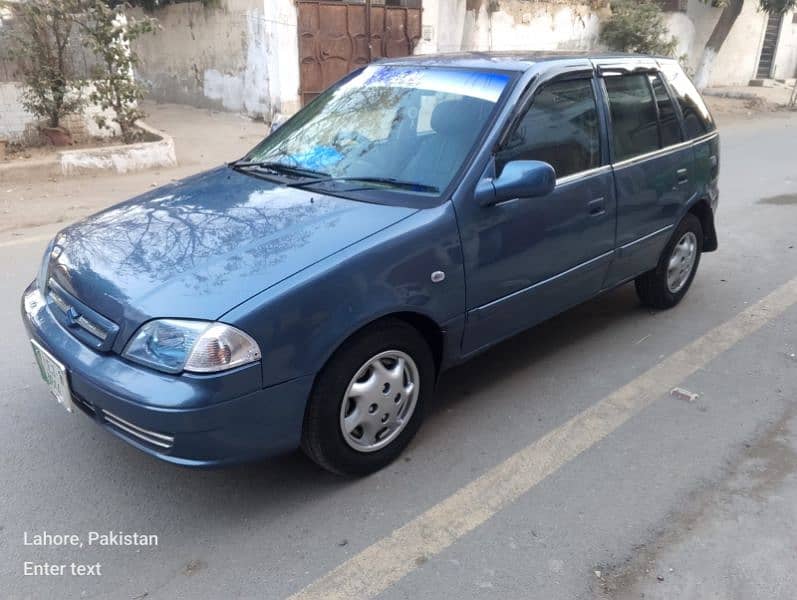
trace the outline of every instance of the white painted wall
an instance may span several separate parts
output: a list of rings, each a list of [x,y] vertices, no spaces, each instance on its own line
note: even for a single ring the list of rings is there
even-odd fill
[[[597,44],[601,14],[592,9],[589,4],[564,0],[501,0],[489,8],[489,0],[423,0],[423,26],[430,39],[422,39],[416,48],[416,55],[439,52],[484,51],[585,50],[594,48]]]
[[[745,85],[755,79],[768,16],[759,9],[757,1],[748,0],[718,55],[715,59],[710,78],[704,83],[708,86],[722,86]],[[701,60],[707,42],[723,10],[700,0],[689,0],[687,12],[668,14],[668,22],[671,32],[680,40],[679,55],[687,53],[689,67],[696,70]],[[797,24],[793,23],[793,10],[784,16],[779,45],[775,59],[775,78],[793,78],[797,69]]]
[[[137,41],[136,49],[143,61],[136,74],[149,85],[151,97],[157,101],[182,103],[202,107],[224,109],[270,120],[280,113],[291,113],[298,108],[299,71],[296,6],[291,0],[223,0],[221,8],[205,8],[200,1],[168,5],[157,10],[154,15],[159,21],[160,31]]]
[[[786,13],[781,31],[779,45],[775,57],[775,77],[785,79],[797,78],[797,25],[794,21],[797,14],[797,10]]]
[[[424,34],[430,39],[421,39],[415,49],[415,54],[426,54],[442,52],[457,52],[463,50],[463,39],[465,31],[466,5],[466,0],[423,0],[422,26]]]
[[[588,4],[517,0],[501,0],[495,12],[490,12],[487,1],[483,2],[478,8],[467,12],[465,23],[465,34],[463,38],[463,49],[484,51],[495,50],[516,50],[520,51],[547,50],[586,50],[597,46],[600,20],[598,15]]]
[[[696,27],[694,22],[686,13],[678,12],[666,13],[666,23],[670,33],[674,37],[678,40],[678,45],[675,52],[675,57],[687,57],[690,59],[695,55],[695,49],[694,45],[696,32]]]

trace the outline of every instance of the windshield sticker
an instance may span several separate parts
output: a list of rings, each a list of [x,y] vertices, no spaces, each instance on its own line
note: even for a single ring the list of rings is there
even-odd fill
[[[352,80],[349,85],[355,87],[389,87],[412,88],[475,98],[496,103],[509,79],[509,75],[459,69],[435,69],[408,67],[384,67],[369,67],[359,76]]]

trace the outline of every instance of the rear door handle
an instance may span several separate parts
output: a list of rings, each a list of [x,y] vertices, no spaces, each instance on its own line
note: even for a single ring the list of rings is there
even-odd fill
[[[601,197],[592,200],[588,202],[589,214],[592,216],[598,216],[602,215],[606,213],[605,206],[605,198]]]
[[[688,168],[682,168],[677,171],[677,181],[679,185],[685,184],[689,182],[688,172]]]

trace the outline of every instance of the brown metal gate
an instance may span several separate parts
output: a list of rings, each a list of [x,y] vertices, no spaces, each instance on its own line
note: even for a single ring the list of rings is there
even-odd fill
[[[372,5],[369,0],[366,4],[350,4],[338,1],[298,0],[300,78],[300,95],[303,105],[317,96],[325,89],[351,71],[381,57],[398,57],[411,55],[421,35],[421,8],[394,6]]]

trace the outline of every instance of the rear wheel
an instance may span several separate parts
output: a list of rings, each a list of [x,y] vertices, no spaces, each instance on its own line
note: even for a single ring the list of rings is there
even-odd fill
[[[660,309],[671,308],[680,302],[690,287],[697,270],[702,252],[703,240],[703,232],[700,220],[689,212],[680,223],[663,252],[656,268],[637,277],[635,281],[637,293],[643,304]]]
[[[398,456],[417,432],[423,417],[424,402],[434,386],[435,368],[432,354],[424,339],[413,327],[398,320],[386,320],[370,327],[357,334],[336,352],[318,376],[310,397],[303,427],[302,448],[309,457],[323,468],[336,473],[350,475],[364,475],[381,469]]]

